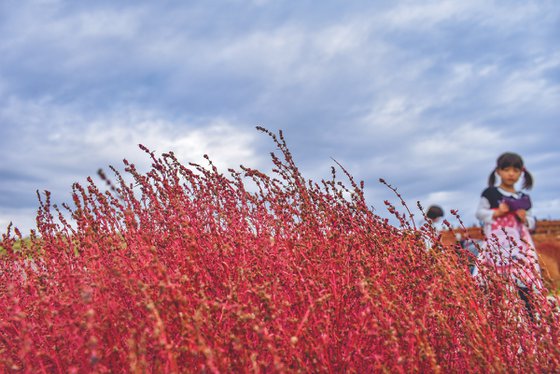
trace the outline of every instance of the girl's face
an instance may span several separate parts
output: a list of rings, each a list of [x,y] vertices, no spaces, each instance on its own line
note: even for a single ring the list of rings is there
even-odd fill
[[[505,187],[512,188],[519,179],[521,177],[522,171],[521,169],[516,167],[512,166],[500,169],[497,169],[497,173],[501,180],[501,186]]]

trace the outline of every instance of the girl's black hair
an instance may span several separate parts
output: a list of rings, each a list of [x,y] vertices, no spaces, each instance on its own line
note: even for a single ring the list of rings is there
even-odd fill
[[[523,179],[523,189],[531,189],[533,185],[533,179],[531,174],[524,167],[523,159],[518,154],[510,152],[506,152],[499,156],[497,160],[496,167],[491,173],[488,180],[488,184],[491,188],[494,186],[496,181],[495,172],[499,169],[504,169],[508,167],[512,167],[520,169],[524,172]]]

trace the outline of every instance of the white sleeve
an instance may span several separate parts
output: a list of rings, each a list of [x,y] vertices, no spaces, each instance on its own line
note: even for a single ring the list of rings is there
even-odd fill
[[[536,227],[536,219],[533,215],[531,210],[528,210],[526,213],[526,224],[529,230],[534,230]]]
[[[483,197],[480,198],[479,204],[476,211],[476,218],[486,224],[491,223],[493,219],[493,211],[490,207],[490,204],[487,198]]]

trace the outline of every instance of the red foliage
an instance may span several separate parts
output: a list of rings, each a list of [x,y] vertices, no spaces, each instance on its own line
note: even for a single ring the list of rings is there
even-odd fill
[[[368,372],[560,371],[559,318],[543,295],[534,295],[536,317],[531,319],[507,281],[489,273],[484,275],[485,287],[477,286],[454,247],[442,244],[431,227],[412,228],[406,215],[387,202],[389,209],[402,221],[398,229],[369,210],[363,195],[363,184],[356,184],[347,172],[350,188],[338,181],[333,168],[333,179],[317,183],[305,179],[299,172],[281,135],[269,133],[283,154],[271,156],[275,166],[274,176],[244,167],[225,176],[213,166],[181,165],[171,152],[158,157],[146,150],[153,160],[152,169],[143,175],[125,160],[125,170],[131,181],[113,168],[117,181],[104,193],[90,179],[88,186],[73,185],[73,205],[53,206],[48,193],[41,197],[36,232],[16,250],[10,229],[0,243],[6,252],[0,259],[0,366],[3,371],[50,372],[164,372],[197,371],[230,372],[263,371]],[[432,249],[426,250],[426,237],[432,242]]]

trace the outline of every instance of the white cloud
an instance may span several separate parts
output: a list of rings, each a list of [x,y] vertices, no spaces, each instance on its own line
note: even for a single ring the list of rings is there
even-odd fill
[[[306,44],[305,35],[300,29],[289,26],[273,30],[259,30],[246,35],[241,35],[237,38],[228,41],[215,53],[221,63],[227,66],[234,64],[236,69],[252,69],[256,67],[262,69],[262,72],[268,74],[281,74],[287,72],[292,67],[294,63],[300,60],[302,50]]]
[[[327,60],[338,55],[347,56],[350,54],[355,54],[359,55],[361,49],[371,47],[367,45],[368,41],[367,38],[371,31],[369,26],[360,21],[352,20],[353,21],[344,20],[343,22],[330,26],[311,34],[312,40],[315,47]]]
[[[547,80],[545,74],[548,69],[560,69],[560,53],[554,53],[546,58],[540,57],[532,60],[530,65],[513,71],[507,76],[499,90],[496,100],[501,104],[520,108],[525,107],[533,107],[536,105],[549,109],[556,108],[560,98],[560,87],[557,83]]]
[[[101,10],[84,12],[79,14],[65,23],[60,31],[59,35],[71,35],[76,38],[80,39],[85,38],[107,38],[130,39],[139,33],[140,28],[139,19],[139,12],[129,10],[125,12],[117,10],[110,10],[105,9]]]
[[[15,152],[5,147],[0,152],[5,170],[20,171],[35,178],[18,183],[19,197],[30,201],[27,205],[36,200],[35,190],[50,190],[55,201],[68,201],[72,183],[76,182],[83,183],[88,175],[95,176],[99,168],[107,170],[110,164],[122,170],[122,159],[125,158],[136,164],[140,171],[147,170],[151,162],[148,156],[137,147],[141,143],[158,155],[172,150],[182,163],[196,162],[206,167],[208,162],[202,157],[206,153],[221,172],[227,173],[227,168],[239,169],[239,164],[259,168],[262,164],[262,158],[255,151],[257,132],[252,128],[248,131],[238,124],[220,118],[200,120],[195,124],[173,121],[155,113],[136,108],[90,117],[81,114],[72,107],[58,107],[50,103],[28,103],[12,100],[9,105],[0,108],[0,118],[17,124],[20,146],[31,151],[27,152]],[[29,210],[18,212],[0,206],[0,227],[8,222],[8,216],[22,223],[25,228],[33,219],[27,217]],[[2,193],[16,193],[12,189],[13,185],[5,185]]]
[[[534,22],[543,17],[543,7],[534,3],[504,1],[491,3],[479,0],[460,2],[452,0],[434,0],[425,2],[409,1],[401,1],[383,15],[387,27],[410,29],[425,31],[432,30],[440,24],[446,22],[458,23],[469,22],[472,27],[488,28],[500,33],[510,33],[517,30],[521,27],[526,27],[528,22]],[[545,12],[546,17],[550,15]]]
[[[489,152],[493,154],[495,148],[500,148],[508,145],[508,135],[502,133],[501,129],[495,129],[488,127],[468,123],[455,127],[451,127],[447,132],[436,132],[424,135],[414,143],[411,149],[415,159],[422,160],[432,164],[435,160],[447,160],[445,161],[467,159],[473,161],[483,160],[487,157]]]
[[[370,128],[370,132],[375,132],[376,134],[387,132],[391,133],[392,136],[400,137],[404,137],[418,131],[418,124],[422,113],[430,103],[415,100],[411,95],[404,96],[397,93],[374,105],[370,112],[363,118],[363,123]]]
[[[430,2],[404,2],[387,12],[385,17],[390,25],[398,26],[413,27],[419,29],[423,29],[433,27],[436,23],[458,17],[464,17],[466,12],[470,9],[476,9],[477,7],[472,5],[475,1],[464,2],[450,1],[432,1]]]
[[[71,106],[59,106],[47,100],[38,102],[27,102],[11,99],[4,107],[0,107],[0,116],[5,122],[18,124],[18,132],[28,148],[35,151],[31,154],[14,154],[4,150],[1,154],[11,162],[16,163],[23,158],[26,162],[37,161],[40,167],[58,165],[63,169],[75,164],[94,160],[107,161],[119,161],[124,157],[138,152],[138,144],[142,144],[159,152],[174,150],[178,156],[184,158],[186,162],[202,160],[202,155],[207,154],[217,163],[225,168],[237,165],[241,161],[255,164],[259,162],[252,147],[257,131],[246,132],[239,124],[220,118],[200,119],[195,123],[168,119],[165,114],[132,107],[120,109],[101,115],[89,115],[80,113],[79,109]]]
[[[150,119],[127,124],[120,124],[114,119],[107,121],[98,121],[88,125],[86,129],[73,133],[64,139],[65,144],[80,143],[87,148],[103,156],[103,160],[121,160],[124,155],[136,155],[135,160],[141,164],[149,164],[147,156],[139,156],[138,144],[142,144],[157,154],[173,151],[180,161],[186,164],[190,162],[200,163],[206,165],[203,155],[207,154],[215,165],[224,172],[229,168],[237,168],[241,163],[255,167],[260,164],[260,160],[255,153],[253,146],[255,139],[256,132],[243,132],[240,127],[218,118],[209,121],[201,126],[182,126],[168,121]]]
[[[12,229],[11,233],[13,234],[16,227],[20,230],[23,236],[27,236],[30,229],[36,227],[36,219],[37,209],[21,208],[16,209],[12,209],[0,208],[0,234],[4,234],[9,224],[12,223]]]
[[[140,28],[139,22],[144,15],[142,7],[120,9],[100,8],[78,10],[74,12],[68,12],[63,6],[43,5],[31,6],[27,3],[13,13],[17,17],[11,24],[18,28],[9,35],[21,44],[28,43],[34,43],[38,40],[62,46],[77,46],[88,39],[109,38],[130,39],[137,35]]]

